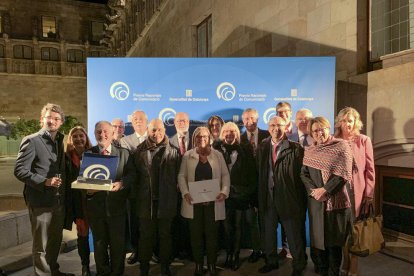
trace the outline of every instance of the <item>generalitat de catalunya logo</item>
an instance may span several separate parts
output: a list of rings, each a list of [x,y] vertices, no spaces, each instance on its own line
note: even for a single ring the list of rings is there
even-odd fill
[[[110,93],[111,97],[120,101],[126,100],[128,97],[130,92],[129,88],[127,84],[123,82],[116,82],[112,84],[110,88]]]
[[[83,177],[87,178],[100,179],[109,179],[110,175],[110,173],[109,169],[105,166],[101,164],[93,164],[84,169],[83,176]]]
[[[268,124],[271,118],[274,118],[272,117],[276,116],[276,111],[275,107],[270,107],[272,108],[268,108],[263,114],[263,120],[265,124]]]
[[[221,99],[225,101],[232,101],[236,94],[236,89],[234,85],[228,82],[222,82],[224,83],[219,84],[216,90],[216,92],[218,99]]]
[[[159,113],[159,114],[158,118],[163,121],[165,125],[169,126],[173,126],[174,124],[174,120],[176,113],[176,112],[174,109],[170,108],[163,108]]]

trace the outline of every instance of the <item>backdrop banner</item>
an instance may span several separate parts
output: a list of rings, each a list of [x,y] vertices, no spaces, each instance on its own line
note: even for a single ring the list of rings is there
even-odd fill
[[[173,120],[176,112],[184,111],[189,114],[192,127],[204,124],[211,115],[219,115],[226,121],[233,121],[241,126],[241,116],[244,109],[250,107],[257,109],[259,113],[259,127],[266,130],[269,118],[275,115],[275,105],[281,101],[288,101],[292,106],[292,119],[299,108],[307,108],[312,110],[315,116],[326,116],[333,124],[335,96],[335,57],[286,57],[281,58],[87,58],[88,126],[90,138],[94,140],[93,132],[95,123],[100,120],[123,119],[126,123],[130,121],[129,115],[136,109],[144,110],[150,119],[161,118],[167,126],[167,134],[174,134]],[[127,123],[127,135],[133,131]]]

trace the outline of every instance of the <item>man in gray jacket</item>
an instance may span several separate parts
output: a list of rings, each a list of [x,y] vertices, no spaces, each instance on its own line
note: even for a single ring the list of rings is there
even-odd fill
[[[64,114],[62,109],[59,105],[48,103],[43,107],[40,118],[41,130],[38,132],[23,138],[17,158],[14,174],[20,181],[24,182],[24,197],[29,211],[29,215],[32,227],[33,244],[32,251],[32,257],[35,275],[74,275],[67,273],[63,273],[59,271],[59,266],[57,260],[61,244],[65,210],[64,204],[65,198],[65,185],[70,185],[70,183],[63,183],[64,175],[64,157],[63,134],[59,133],[58,131],[64,121]]]

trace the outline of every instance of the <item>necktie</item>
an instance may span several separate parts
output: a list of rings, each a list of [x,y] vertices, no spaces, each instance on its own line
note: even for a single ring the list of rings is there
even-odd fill
[[[256,146],[254,132],[251,132],[250,137],[250,141],[249,141],[252,146],[253,150],[254,154],[256,150]]]
[[[302,146],[305,147],[309,146],[307,139],[307,136],[309,135],[305,134],[303,136],[304,138],[303,139]]]
[[[109,151],[105,149],[103,151],[102,149],[101,155],[109,155]]]
[[[185,136],[181,136],[183,137],[180,137],[180,141],[179,146],[181,156],[182,155],[184,155],[185,151],[186,153],[185,140]]]
[[[277,144],[273,145],[272,156],[272,158],[273,165],[274,167],[277,159],[277,157],[278,145]]]

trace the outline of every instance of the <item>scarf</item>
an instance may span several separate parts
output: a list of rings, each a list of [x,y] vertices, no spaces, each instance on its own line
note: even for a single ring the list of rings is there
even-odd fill
[[[330,136],[327,142],[319,145],[315,145],[305,148],[305,153],[303,161],[303,165],[320,170],[322,175],[323,184],[325,185],[332,175],[340,176],[350,183],[352,182],[353,164],[353,158],[352,149],[350,143],[347,141]],[[326,207],[326,211],[330,211],[347,208],[351,207],[350,199],[345,184],[340,191],[333,195],[327,195]]]
[[[238,151],[240,146],[237,144],[227,144],[223,142],[222,145],[221,145],[224,150],[223,153],[223,155],[227,165],[231,164],[231,155],[234,150]]]

